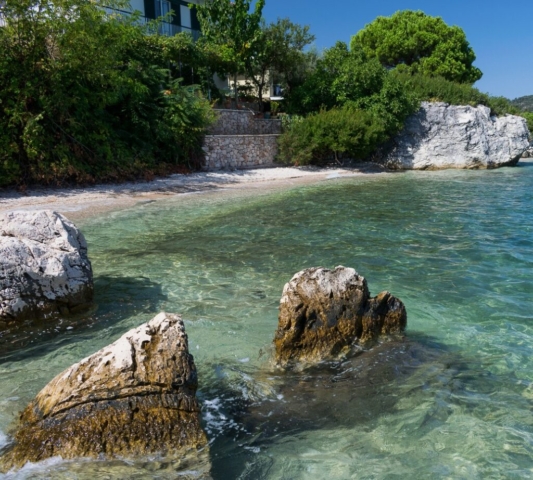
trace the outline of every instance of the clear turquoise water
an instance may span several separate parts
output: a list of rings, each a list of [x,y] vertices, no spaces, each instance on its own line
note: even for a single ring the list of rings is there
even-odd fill
[[[270,191],[242,190],[191,195],[144,205],[83,223],[95,272],[97,308],[91,315],[5,338],[0,358],[0,440],[3,444],[17,414],[55,374],[163,310],[183,314],[199,373],[204,423],[211,441],[212,476],[217,479],[260,479],[533,478],[533,162],[521,162],[518,167],[487,171],[410,172],[387,176],[353,178]],[[351,266],[367,278],[372,294],[387,289],[404,301],[408,312],[408,341],[403,345],[383,346],[356,360],[336,363],[296,376],[273,371],[268,362],[282,287],[296,271],[312,266],[333,267],[339,265]],[[195,478],[200,468],[196,464],[178,465],[151,458],[146,461],[87,462],[47,462],[8,476],[15,478]]]

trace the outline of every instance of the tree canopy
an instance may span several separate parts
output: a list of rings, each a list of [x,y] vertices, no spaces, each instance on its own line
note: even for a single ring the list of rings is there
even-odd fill
[[[441,17],[432,17],[420,11],[405,10],[397,12],[389,17],[379,17],[353,36],[350,44],[352,50],[362,49],[367,56],[376,58],[387,68],[398,67],[402,70],[429,76],[439,76],[455,82],[472,84],[481,78],[482,72],[472,64],[477,59],[472,48],[466,38],[464,31],[459,26],[448,26]]]
[[[157,35],[147,35],[152,27],[139,25],[138,17],[106,13],[103,6],[121,7],[124,3],[105,0],[3,0],[0,4],[0,17],[4,25],[0,28],[0,186],[36,183],[46,184],[79,183],[130,178],[142,174],[169,171],[188,162],[192,155],[200,155],[203,133],[212,116],[209,103],[196,94],[195,89],[183,87],[176,61],[188,51],[189,39],[182,36],[168,38]],[[187,58],[194,60],[191,52]]]
[[[229,74],[233,76],[235,87],[235,98],[237,102],[237,75],[245,71],[245,62],[253,52],[254,46],[261,36],[261,15],[266,0],[257,0],[252,11],[252,0],[236,0],[232,3],[228,0],[208,0],[202,5],[195,5],[203,36],[207,41],[219,46],[225,60],[225,70],[216,73]]]
[[[302,26],[293,23],[287,18],[279,19],[268,25],[263,23],[259,34],[250,54],[245,61],[246,73],[248,77],[257,89],[258,93],[260,109],[262,109],[262,95],[268,81],[274,78],[282,82],[289,91],[296,77],[301,72],[306,60],[303,49],[316,39],[309,31],[309,26]]]

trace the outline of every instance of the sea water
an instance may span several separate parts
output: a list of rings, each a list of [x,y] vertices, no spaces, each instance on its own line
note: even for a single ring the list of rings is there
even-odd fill
[[[518,167],[486,171],[413,172],[331,179],[310,185],[271,189],[239,189],[184,196],[146,204],[79,223],[86,237],[95,275],[95,310],[78,318],[60,320],[46,326],[34,326],[0,338],[0,444],[7,445],[18,413],[56,374],[162,311],[181,313],[198,370],[203,425],[210,439],[209,454],[211,474],[214,479],[258,479],[533,478],[533,162],[520,162]],[[357,358],[337,361],[299,374],[282,374],[271,367],[272,342],[282,288],[295,272],[310,266],[351,266],[367,278],[372,295],[387,289],[404,302],[409,316],[406,342],[383,344]],[[105,461],[52,459],[6,476],[10,478],[197,478],[205,469],[191,461],[178,463],[155,457],[150,459]]]

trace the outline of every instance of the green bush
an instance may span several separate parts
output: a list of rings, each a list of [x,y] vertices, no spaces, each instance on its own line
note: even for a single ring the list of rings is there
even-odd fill
[[[164,172],[188,161],[200,151],[204,130],[212,118],[210,106],[194,89],[182,85],[171,68],[172,53],[178,48],[179,39],[170,39],[148,34],[147,28],[137,25],[136,17],[108,16],[99,3],[92,0],[56,0],[40,3],[36,9],[34,0],[5,0],[0,7],[5,24],[0,30],[0,185],[84,183],[98,181],[121,180],[147,174]]]
[[[518,114],[519,110],[508,100],[503,97],[492,97],[467,84],[463,84],[450,81],[438,76],[427,76],[420,74],[412,74],[400,71],[402,69],[397,69],[390,73],[401,82],[409,92],[413,93],[419,101],[442,102],[448,103],[452,105],[469,105],[473,106],[482,105],[488,106],[494,115]]]
[[[373,114],[348,106],[341,108],[334,107],[330,110],[325,110],[310,115],[304,119],[293,124],[280,138],[278,158],[280,162],[299,165],[316,164],[323,164],[333,160],[337,161],[341,158],[352,158],[356,159],[365,158],[375,150],[376,146],[387,138],[387,133],[383,124],[376,120]]]

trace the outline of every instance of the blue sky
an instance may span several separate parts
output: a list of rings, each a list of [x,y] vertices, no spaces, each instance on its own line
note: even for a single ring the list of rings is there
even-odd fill
[[[527,95],[533,95],[533,0],[363,0],[267,0],[263,15],[267,21],[274,21],[278,17],[289,17],[293,22],[310,26],[312,32],[316,37],[315,45],[320,50],[332,46],[338,39],[349,43],[350,37],[379,15],[388,16],[399,10],[409,9],[421,10],[430,15],[442,17],[447,24],[460,26],[464,31],[477,56],[475,65],[483,71],[483,78],[474,85],[482,91],[511,98]]]

